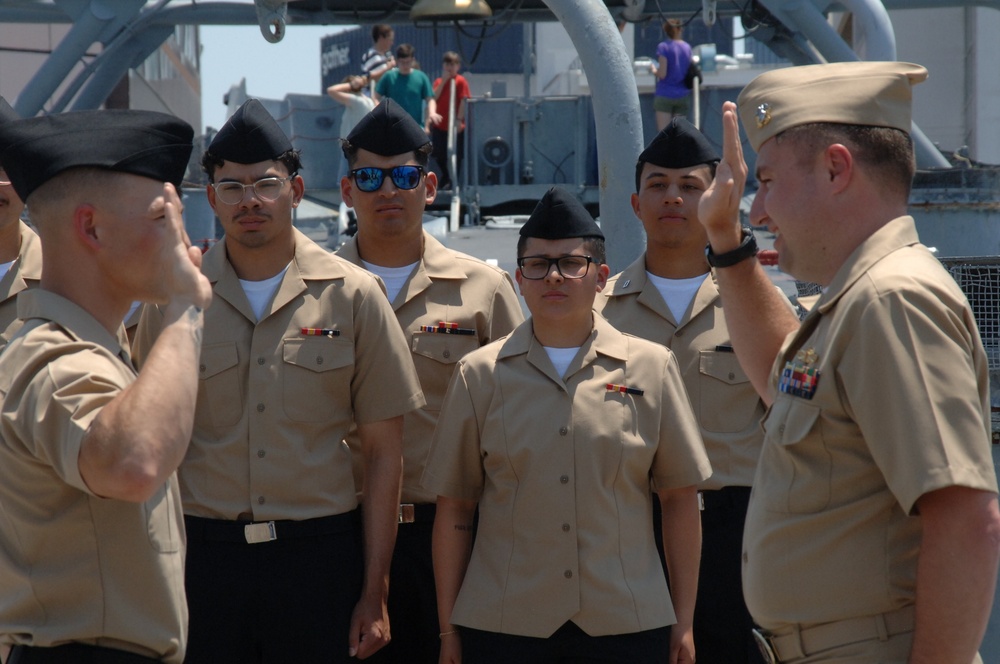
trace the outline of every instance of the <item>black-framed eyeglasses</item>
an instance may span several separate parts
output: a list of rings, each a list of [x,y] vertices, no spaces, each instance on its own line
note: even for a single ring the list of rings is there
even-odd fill
[[[519,258],[517,264],[523,277],[530,280],[543,280],[551,273],[552,266],[555,265],[560,275],[566,279],[581,279],[586,275],[593,260],[590,255],[566,255],[554,258],[543,256],[528,256]]]
[[[251,184],[247,185],[238,182],[228,181],[211,185],[215,191],[218,198],[221,202],[231,205],[239,204],[243,199],[247,188],[251,188],[257,198],[263,201],[271,202],[277,199],[282,191],[284,183],[294,178],[294,174],[285,178],[273,177],[262,178]]]
[[[418,186],[424,171],[424,167],[413,165],[402,165],[390,168],[368,167],[351,170],[350,174],[358,188],[364,192],[375,192],[381,188],[387,175],[389,176],[397,188],[403,190],[413,190]]]

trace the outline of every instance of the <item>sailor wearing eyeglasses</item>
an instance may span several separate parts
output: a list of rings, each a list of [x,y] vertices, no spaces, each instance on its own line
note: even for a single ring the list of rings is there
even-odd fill
[[[204,154],[203,165],[210,178],[208,200],[222,224],[226,237],[204,255],[203,269],[216,295],[205,315],[198,400],[192,442],[179,474],[189,543],[186,576],[191,619],[187,662],[345,662],[371,655],[391,638],[386,609],[389,567],[395,537],[401,467],[402,415],[424,403],[405,339],[375,277],[320,248],[292,226],[292,210],[304,197],[299,154],[259,101],[249,99],[222,127]],[[359,434],[365,492],[360,511],[346,435],[355,425]],[[135,339],[140,358],[160,329],[157,310],[145,310]]]
[[[0,162],[0,350],[4,347],[24,322],[18,318],[16,307],[17,293],[31,287],[37,286],[41,277],[41,245],[35,232],[20,219],[25,206],[14,189],[3,167]],[[4,99],[0,97],[0,123],[21,119]]]
[[[358,234],[337,252],[340,256],[377,274],[384,280],[397,320],[408,340],[427,405],[404,416],[404,464],[399,529],[392,567],[389,606],[394,641],[378,655],[378,661],[411,664],[437,664],[439,643],[431,544],[436,495],[420,487],[419,481],[441,404],[456,363],[469,352],[509,333],[524,317],[509,274],[474,258],[447,248],[422,228],[423,211],[436,195],[436,175],[426,169],[432,145],[426,133],[397,103],[387,99],[367,115],[347,138],[343,148],[352,170],[341,182],[343,199],[354,207],[358,220]],[[359,451],[356,435],[349,437],[353,450]]]
[[[591,307],[608,280],[603,234],[582,204],[568,192],[554,187],[544,196],[520,232],[516,279],[532,317],[505,338],[467,355],[458,364],[442,408],[423,478],[424,487],[438,494],[433,553],[437,580],[443,663],[571,662],[586,661],[656,664],[695,662],[690,625],[694,608],[700,548],[700,519],[695,485],[712,473],[675,356],[665,347],[617,331]],[[672,585],[668,592],[654,542],[651,488],[663,504],[663,539]],[[687,628],[671,632],[668,626],[680,620]],[[478,506],[478,527],[473,544],[473,517]]]

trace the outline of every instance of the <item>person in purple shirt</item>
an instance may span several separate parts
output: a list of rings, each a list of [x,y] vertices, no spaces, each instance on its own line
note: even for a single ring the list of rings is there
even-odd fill
[[[692,59],[691,46],[682,39],[683,25],[679,19],[668,19],[663,24],[663,29],[668,38],[657,46],[657,61],[652,70],[657,79],[654,100],[654,107],[656,114],[657,130],[661,131],[668,125],[674,116],[684,116],[688,112],[690,97],[690,90],[683,81]]]

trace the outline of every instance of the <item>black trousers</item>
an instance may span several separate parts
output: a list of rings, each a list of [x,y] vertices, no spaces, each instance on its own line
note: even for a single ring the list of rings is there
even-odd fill
[[[670,631],[667,627],[634,633],[602,636],[589,636],[572,622],[567,622],[549,638],[539,638],[497,633],[460,627],[463,664],[602,664],[666,664],[669,659]]]
[[[291,536],[283,538],[279,521],[276,540],[253,544],[241,540],[241,522],[214,522],[186,517],[188,540],[185,579],[190,617],[190,632],[186,664],[238,664],[303,662],[350,663],[358,661],[348,656],[350,619],[361,592],[363,577],[362,539],[358,512],[320,520],[314,535],[299,529]]]
[[[764,664],[752,635],[753,621],[746,607],[742,592],[742,539],[751,487],[725,487],[719,490],[703,492],[705,507],[701,514],[702,530],[702,550],[694,619],[695,652],[698,664]],[[661,513],[658,497],[654,494],[654,528],[657,546],[665,574],[667,574],[662,544],[662,530]]]
[[[439,626],[432,559],[432,536],[435,504],[415,505],[415,522],[399,524],[391,568],[388,607],[392,640],[367,661],[377,664],[437,664],[440,650]]]

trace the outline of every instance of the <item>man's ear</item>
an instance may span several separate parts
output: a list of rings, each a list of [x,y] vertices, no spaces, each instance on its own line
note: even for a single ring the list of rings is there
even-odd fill
[[[73,228],[78,238],[82,241],[84,245],[94,250],[99,249],[101,245],[101,239],[98,227],[98,210],[91,204],[80,204],[74,209],[73,216]]]
[[[823,155],[823,165],[834,188],[834,193],[841,193],[849,185],[854,173],[853,155],[847,147],[839,143],[828,146]]]

